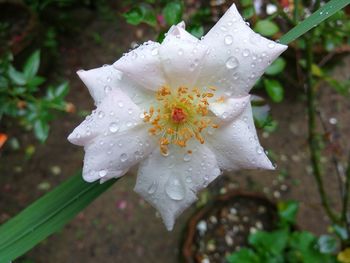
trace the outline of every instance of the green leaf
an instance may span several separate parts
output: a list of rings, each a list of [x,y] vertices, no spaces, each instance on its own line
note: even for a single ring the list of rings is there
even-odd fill
[[[250,249],[244,248],[243,248],[239,250],[239,251],[232,254],[227,257],[227,261],[230,263],[259,263],[261,262],[258,256],[255,252]]]
[[[7,263],[22,255],[48,236],[58,231],[96,198],[110,187],[116,180],[112,180],[101,184],[99,182],[91,183],[84,182],[81,177],[81,173],[78,174],[69,179],[61,185],[32,204],[15,217],[4,224],[0,228],[0,263]]]
[[[155,26],[157,22],[156,21],[156,17],[154,9],[149,5],[145,4],[140,4],[122,15],[124,16],[122,17],[126,18],[127,23],[134,25],[137,25],[141,23],[146,23],[152,26]]]
[[[203,26],[199,25],[192,25],[194,26],[190,26],[188,29],[189,33],[190,33],[194,36],[198,38],[202,37],[204,33],[204,29]]]
[[[47,122],[41,119],[39,119],[35,121],[34,126],[34,133],[37,139],[42,142],[45,142],[46,138],[47,139],[49,132],[49,126]]]
[[[8,73],[10,78],[14,84],[19,85],[25,85],[26,83],[26,79],[23,73],[18,71],[11,65],[10,64]]]
[[[288,201],[286,202],[279,202],[278,205],[278,211],[279,217],[283,224],[284,222],[291,225],[295,224],[297,212],[298,212],[299,206],[298,202],[292,201]]]
[[[277,103],[282,101],[284,96],[284,90],[280,82],[276,80],[266,79],[264,79],[264,83],[265,89],[272,101],[277,102]]]
[[[276,75],[282,72],[284,69],[286,65],[286,61],[281,57],[279,57],[267,68],[265,73],[268,75]]]
[[[272,21],[268,20],[261,20],[257,22],[254,28],[254,30],[264,36],[272,36],[278,32],[279,30],[279,26],[278,28],[277,24]]]
[[[242,15],[244,18],[245,19],[249,19],[253,17],[255,13],[255,10],[253,6],[249,6],[251,7],[244,8],[242,11]]]
[[[29,80],[33,78],[37,73],[39,69],[40,63],[40,52],[41,51],[37,50],[28,58],[23,68],[23,73],[27,80]]]
[[[333,237],[329,235],[321,235],[318,240],[319,251],[322,253],[334,253],[337,249],[337,240]]]
[[[249,236],[249,244],[253,246],[259,253],[263,253],[264,254],[267,252],[272,255],[277,255],[281,254],[286,247],[287,245],[288,237],[289,233],[288,229],[282,229],[270,232],[262,231],[258,231],[255,233]]]
[[[280,42],[280,43],[284,44],[288,44],[318,25],[319,24],[334,14],[341,9],[350,4],[350,0],[331,0],[320,8],[319,10],[315,12],[303,21],[293,28],[287,33],[281,37]]]
[[[342,240],[344,240],[348,239],[348,236],[346,228],[339,225],[333,225],[332,228],[333,232]]]
[[[181,2],[168,2],[166,6],[164,8],[162,12],[164,18],[168,25],[174,25],[180,22],[181,22],[182,17],[183,9]]]
[[[68,82],[65,82],[61,84],[54,90],[54,94],[56,98],[58,98],[62,99],[67,95],[69,90],[69,86]]]

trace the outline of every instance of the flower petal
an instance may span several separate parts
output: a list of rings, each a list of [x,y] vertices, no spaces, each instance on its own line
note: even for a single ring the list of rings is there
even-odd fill
[[[260,76],[264,73],[265,69],[288,47],[267,39],[254,32],[241,17],[234,4],[230,8],[209,32],[205,36],[201,42],[205,45],[209,47],[209,54],[204,61],[203,68],[197,82],[197,86],[211,85],[220,88],[220,92],[229,96],[243,96],[247,94]]]
[[[249,95],[239,98],[226,98],[224,101],[220,102],[222,101],[211,102],[209,106],[210,110],[219,118],[226,122],[231,121],[235,119],[241,115],[249,104],[250,102],[250,95]]]
[[[156,143],[153,139],[149,137],[147,128],[139,126],[120,133],[110,133],[106,135],[99,136],[89,144],[85,146],[85,154],[83,172],[83,178],[88,182],[92,182],[101,179],[103,182],[112,178],[117,178],[125,174],[129,168],[133,166],[149,155],[154,148]]]
[[[214,152],[221,169],[227,170],[250,169],[274,169],[274,167],[266,155],[258,140],[253,120],[251,106],[249,103],[245,110],[238,119],[228,123],[223,124],[219,128],[215,130],[215,133],[208,134],[206,138],[209,144],[210,149]]]
[[[196,43],[199,41],[198,39],[185,30],[185,24],[183,20],[182,22],[181,22],[175,26],[172,26],[167,33],[167,37],[168,35],[172,35],[178,38],[182,38],[181,39]]]
[[[188,40],[187,37],[182,38],[182,37],[173,34],[169,34],[164,40],[162,44],[159,49],[159,55],[161,59],[164,72],[169,85],[174,89],[178,88],[180,86],[193,87],[200,72],[202,62],[208,49],[203,45],[201,45],[199,41]],[[185,31],[182,29],[177,29],[180,31]]]
[[[220,173],[214,154],[204,145],[197,145],[192,148],[192,154],[187,153],[185,149],[174,146],[169,150],[170,154],[165,158],[158,150],[154,151],[147,159],[140,164],[135,191],[148,201],[153,206],[159,211],[168,230],[172,230],[176,217],[196,200],[196,192],[205,187],[217,177]]]
[[[161,63],[158,53],[159,43],[148,41],[141,45],[137,48],[126,54],[121,58],[113,64],[114,68],[123,72],[126,76],[134,81],[146,89],[153,90],[158,90],[162,86],[166,84],[165,78],[162,70]]]
[[[88,71],[82,70],[77,71],[77,74],[87,87],[90,93],[94,100],[97,106],[103,99],[111,90],[116,88],[121,85],[123,85],[121,82],[122,77],[122,73],[113,68],[113,66],[107,65],[105,66],[89,70]]]
[[[97,109],[93,111],[91,115],[87,116],[85,120],[77,127],[74,130],[68,137],[68,139],[71,143],[82,146],[87,144],[99,135],[108,135],[122,132],[144,122],[142,120],[142,112],[136,104],[132,102],[130,98],[119,89],[113,89],[105,99],[98,105]]]

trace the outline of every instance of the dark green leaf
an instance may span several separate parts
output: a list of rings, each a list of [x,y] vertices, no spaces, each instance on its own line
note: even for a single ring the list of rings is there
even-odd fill
[[[23,71],[25,78],[28,80],[32,79],[37,73],[39,69],[40,63],[40,52],[41,51],[37,50],[28,58],[24,66]]]
[[[46,79],[44,77],[36,76],[34,77],[28,81],[27,85],[31,87],[37,87],[44,83]]]
[[[164,18],[168,25],[174,25],[180,22],[181,23],[183,10],[181,2],[172,2],[172,1],[167,3],[162,12]]]
[[[298,202],[292,201],[288,201],[286,202],[279,202],[278,205],[278,212],[280,220],[284,223],[284,222],[291,225],[294,225],[296,220],[296,216],[299,208],[299,206]]]
[[[65,82],[59,85],[59,86],[55,88],[54,93],[56,98],[58,98],[62,99],[68,94],[69,88],[68,82]]]
[[[254,16],[255,12],[255,10],[253,6],[249,6],[251,7],[244,8],[242,11],[242,15],[245,19],[249,19]]]
[[[278,32],[279,30],[279,26],[278,28],[277,24],[270,20],[261,20],[257,22],[254,28],[254,30],[264,36],[272,36]]]
[[[324,5],[318,10],[308,17],[303,21],[293,28],[287,33],[283,36],[281,37],[280,42],[283,44],[288,44],[315,27],[326,19],[328,18],[349,4],[350,4],[350,0],[331,0]]]
[[[277,103],[282,101],[284,97],[284,90],[282,86],[279,81],[275,80],[268,79],[264,79],[264,83],[265,89],[272,100],[272,101],[277,102]]]
[[[204,33],[204,29],[203,26],[197,25],[193,25],[195,26],[190,26],[188,30],[192,35],[198,38],[202,37]]]
[[[15,217],[4,224],[0,228],[0,263],[7,263],[22,255],[48,236],[58,231],[68,222],[97,197],[111,186],[116,180],[112,180],[102,184],[98,182],[92,183],[87,183],[82,180],[80,172],[68,180],[61,185],[38,200],[28,207]]]
[[[337,241],[334,237],[327,235],[321,235],[319,238],[317,244],[318,242],[319,251],[322,253],[334,253],[337,249]]]
[[[255,252],[250,249],[244,248],[243,248],[239,250],[239,251],[232,254],[227,257],[227,261],[230,263],[259,263],[261,262],[258,256]]]
[[[35,121],[34,126],[34,133],[36,137],[39,141],[43,142],[47,139],[49,131],[49,126],[47,122],[41,119],[39,119]]]
[[[278,58],[266,69],[265,73],[268,75],[276,75],[282,72],[284,69],[286,65],[286,61],[281,57],[279,58]]]

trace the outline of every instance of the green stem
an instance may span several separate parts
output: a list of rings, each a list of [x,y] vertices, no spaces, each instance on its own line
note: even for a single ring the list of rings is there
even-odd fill
[[[313,54],[312,48],[313,46],[313,36],[312,36],[306,40],[306,51],[307,67],[306,71],[307,77],[307,98],[308,120],[308,140],[311,157],[311,162],[313,170],[313,174],[316,181],[317,186],[320,196],[322,205],[324,208],[327,215],[333,223],[339,222],[339,218],[335,215],[330,207],[329,200],[325,191],[322,176],[322,170],[320,158],[321,154],[319,142],[317,135],[316,126],[316,118],[317,114],[316,107],[316,92],[315,87],[313,84],[312,74]]]
[[[299,18],[299,11],[298,13],[299,9],[299,0],[294,0],[294,8],[293,19],[295,24],[297,24],[297,22]]]

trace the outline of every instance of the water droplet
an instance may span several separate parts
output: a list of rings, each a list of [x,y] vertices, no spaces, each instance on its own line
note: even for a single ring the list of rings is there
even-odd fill
[[[251,52],[247,49],[244,49],[242,53],[242,54],[244,57],[248,57],[250,53]]]
[[[184,155],[184,160],[185,162],[189,162],[192,158],[191,154],[187,153]]]
[[[165,186],[165,191],[169,197],[173,200],[178,200],[176,201],[182,200],[185,196],[185,189],[183,185],[182,186],[180,182],[178,179],[170,177],[167,182]]]
[[[124,105],[122,101],[118,101],[118,105],[121,109]]]
[[[226,30],[227,32],[227,27],[223,25],[223,26],[220,27],[221,30],[225,32]]]
[[[133,111],[130,107],[128,110],[129,115],[130,114],[134,113],[133,112]]]
[[[263,153],[263,148],[259,146],[258,147],[257,145],[256,150],[259,155]]]
[[[183,49],[180,48],[178,51],[178,55],[181,55],[179,56],[183,55],[184,52]]]
[[[131,127],[132,126],[132,122],[127,122],[126,125],[127,127]]]
[[[225,44],[227,45],[231,45],[233,43],[233,39],[232,35],[226,35],[224,39]]]
[[[226,67],[229,69],[234,69],[238,67],[239,65],[239,63],[236,57],[232,56],[228,58],[226,62]]]
[[[105,115],[106,114],[102,111],[99,111],[98,114],[98,118],[102,119]]]
[[[107,82],[111,82],[111,80],[112,80],[110,76],[107,77]]]
[[[117,123],[113,122],[111,124],[110,122],[109,128],[110,132],[115,133],[119,130],[119,127]]]
[[[128,159],[128,155],[125,153],[124,153],[120,155],[120,161],[122,162],[126,162]]]
[[[101,178],[107,175],[107,170],[100,170],[98,173],[99,177]]]
[[[156,191],[158,187],[158,183],[157,181],[153,181],[152,183],[147,190],[148,194],[154,194]]]
[[[186,179],[185,179],[187,183],[191,183],[192,181],[192,177],[191,176],[187,176]]]
[[[269,48],[273,49],[276,45],[274,42],[270,42],[268,45]]]

